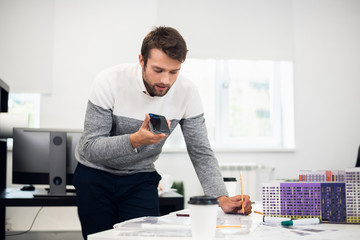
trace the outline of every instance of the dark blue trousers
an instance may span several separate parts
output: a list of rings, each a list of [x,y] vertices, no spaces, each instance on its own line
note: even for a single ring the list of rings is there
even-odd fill
[[[126,176],[117,176],[106,172],[91,168],[78,163],[74,177],[74,185],[76,189],[78,212],[80,220],[84,239],[90,234],[110,229],[117,223],[134,218],[145,216],[159,216],[158,190],[157,191],[158,184],[161,178],[157,172],[149,172],[137,173]]]

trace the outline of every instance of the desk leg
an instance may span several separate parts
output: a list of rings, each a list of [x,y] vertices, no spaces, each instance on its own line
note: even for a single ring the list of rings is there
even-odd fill
[[[5,206],[1,206],[0,209],[0,237],[1,240],[5,240],[5,236],[6,220],[6,208]]]

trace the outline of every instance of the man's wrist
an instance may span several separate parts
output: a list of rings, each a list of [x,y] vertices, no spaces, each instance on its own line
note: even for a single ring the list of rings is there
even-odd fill
[[[220,206],[222,205],[222,202],[228,198],[228,197],[224,195],[222,196],[221,196],[217,198]]]
[[[132,133],[134,134],[130,134],[129,137],[132,148],[135,149],[140,146],[138,139],[137,141],[137,137],[136,133]]]

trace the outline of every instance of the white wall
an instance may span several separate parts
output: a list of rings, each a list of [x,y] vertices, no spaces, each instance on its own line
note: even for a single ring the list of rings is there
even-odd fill
[[[356,152],[360,142],[360,93],[360,0],[264,0],[260,1],[242,0],[208,1],[140,0],[134,1],[98,0],[54,1],[52,61],[52,93],[42,96],[41,107],[41,127],[81,128],[83,121],[90,85],[97,72],[108,66],[123,62],[136,61],[142,39],[153,25],[169,25],[177,27],[189,44],[189,57],[209,57],[294,60],[295,80],[295,136],[296,150],[292,152],[216,152],[219,162],[256,163],[275,167],[274,178],[296,178],[299,169],[341,169],[355,165]],[[163,153],[156,164],[160,172],[172,174],[176,180],[184,180],[187,197],[199,193],[201,189],[186,153]],[[34,229],[79,229],[75,209],[54,208],[56,210],[47,210],[39,215],[49,220],[56,215],[67,220],[56,226],[48,220],[34,225]],[[30,208],[25,219],[18,208],[8,208],[7,215],[13,229],[26,229],[34,213],[34,209]],[[12,1],[0,0],[0,6],[5,6]]]
[[[53,33],[54,11],[54,1],[34,0],[29,1],[17,0],[0,0],[0,74],[2,79],[7,79],[7,83],[11,82],[11,89],[16,89],[20,91],[38,92],[45,93],[51,90],[52,81],[48,81],[52,78]]]

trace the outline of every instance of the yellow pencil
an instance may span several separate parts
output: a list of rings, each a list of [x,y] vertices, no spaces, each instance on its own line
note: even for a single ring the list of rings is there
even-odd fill
[[[217,225],[216,228],[240,228],[243,226],[239,225]]]
[[[241,189],[241,193],[242,205],[242,209],[243,213],[245,213],[244,208],[244,202],[243,189],[243,185],[242,174],[240,174],[240,179]]]

